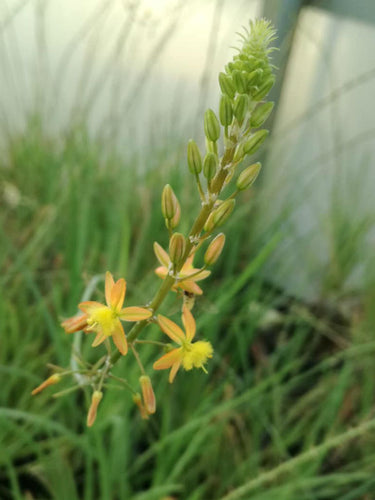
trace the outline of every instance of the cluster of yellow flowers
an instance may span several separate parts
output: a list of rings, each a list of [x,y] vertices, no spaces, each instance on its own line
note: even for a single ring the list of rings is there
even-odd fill
[[[222,232],[213,237],[214,232],[223,225],[233,212],[237,195],[252,185],[260,171],[260,162],[245,166],[239,173],[243,161],[258,150],[268,134],[268,130],[260,128],[272,111],[273,103],[265,100],[274,83],[273,68],[270,59],[275,32],[267,21],[261,20],[250,24],[250,30],[243,35],[242,46],[238,53],[219,76],[221,95],[218,118],[212,109],[207,110],[204,117],[204,127],[206,151],[203,156],[195,141],[190,140],[187,147],[187,164],[196,184],[200,200],[200,210],[188,235],[176,232],[181,216],[181,206],[170,184],[164,187],[161,198],[161,210],[169,236],[168,252],[158,243],[154,242],[154,252],[160,264],[154,272],[162,281],[153,299],[144,307],[137,306],[123,307],[126,291],[126,281],[122,278],[115,282],[111,273],[107,271],[105,279],[105,304],[94,301],[84,301],[79,304],[80,313],[64,321],[62,325],[66,333],[82,331],[87,334],[94,333],[93,348],[104,343],[108,353],[93,366],[82,361],[83,368],[79,373],[93,390],[87,421],[89,427],[95,422],[98,406],[103,396],[102,389],[105,380],[112,376],[111,371],[114,364],[131,349],[141,373],[139,380],[141,394],[123,382],[133,393],[133,399],[145,419],[156,410],[155,397],[150,378],[143,367],[137,348],[142,342],[154,344],[164,349],[164,354],[152,364],[155,370],[170,369],[169,382],[173,382],[180,367],[188,371],[194,368],[200,368],[206,372],[205,364],[213,355],[213,348],[210,342],[203,340],[194,341],[196,333],[196,323],[192,313],[195,297],[202,295],[203,291],[198,283],[210,275],[208,268],[219,259],[225,243],[225,236]],[[156,313],[170,290],[182,297],[182,328],[169,318]],[[150,323],[157,324],[161,330],[174,344],[138,339],[141,332]],[[65,371],[61,369],[33,390],[33,395],[59,382],[65,374],[79,374],[75,369]],[[204,266],[195,268],[193,263],[198,250],[210,240],[204,255]],[[218,198],[236,175],[234,190],[226,199]],[[135,322],[127,336],[122,322]],[[111,336],[117,350],[112,354],[109,340]]]

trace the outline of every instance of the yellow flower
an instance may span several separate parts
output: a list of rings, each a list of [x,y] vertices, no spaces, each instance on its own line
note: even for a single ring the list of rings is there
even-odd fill
[[[193,368],[201,368],[206,371],[204,365],[208,358],[212,358],[213,354],[213,349],[211,344],[206,341],[202,341],[192,342],[196,331],[196,323],[191,313],[187,307],[183,307],[182,320],[186,333],[175,323],[166,317],[158,314],[158,323],[163,332],[180,346],[172,350],[163,356],[153,364],[153,369],[159,370],[172,368],[169,375],[169,382],[172,383],[178,370],[182,366],[186,370],[190,370]]]
[[[206,270],[199,271],[199,269],[193,267],[194,254],[189,256],[179,272],[178,273],[176,282],[171,289],[177,293],[179,287],[184,291],[198,295],[202,295],[203,293],[202,289],[198,286],[196,282],[205,279],[210,275],[210,271]],[[172,267],[170,258],[167,252],[156,242],[154,244],[154,252],[161,265],[155,269],[155,272],[160,278],[165,279]]]
[[[126,283],[124,279],[120,279],[115,283],[110,272],[107,271],[105,281],[105,293],[106,305],[95,301],[87,301],[80,303],[78,307],[84,314],[78,315],[68,319],[61,323],[67,334],[82,330],[86,333],[95,332],[96,336],[92,344],[93,347],[97,346],[102,343],[110,335],[121,354],[126,355],[128,350],[127,341],[121,320],[128,321],[139,321],[149,318],[153,314],[149,310],[139,307],[130,307],[122,308],[126,292]]]

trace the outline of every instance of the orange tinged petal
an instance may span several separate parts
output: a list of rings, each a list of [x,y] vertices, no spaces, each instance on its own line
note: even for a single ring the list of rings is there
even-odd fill
[[[154,252],[158,260],[163,267],[168,268],[170,263],[170,259],[168,254],[161,246],[161,245],[156,242],[154,242]]]
[[[155,413],[156,409],[156,401],[155,396],[150,378],[144,375],[139,378],[140,382],[144,404],[145,407],[148,413],[151,414]]]
[[[66,333],[70,334],[84,329],[87,325],[87,314],[80,314],[75,316],[74,316],[65,320],[61,324]]]
[[[121,278],[113,285],[110,296],[110,304],[109,304],[112,308],[116,310],[120,310],[123,304],[125,298],[126,288],[126,284],[125,279]]]
[[[125,356],[127,354],[128,350],[128,346],[126,338],[125,333],[121,324],[120,322],[119,325],[112,335],[113,340],[117,348],[121,354]]]
[[[167,335],[174,341],[180,344],[185,340],[185,336],[184,333],[180,327],[175,323],[168,318],[164,316],[160,315],[158,315],[158,321],[159,325],[163,332]]]
[[[182,320],[186,332],[186,336],[187,340],[191,341],[194,337],[196,332],[196,323],[194,317],[186,306],[183,307]]]
[[[181,360],[180,360],[173,364],[173,365],[169,375],[169,382],[172,383],[173,383],[175,377],[177,372],[180,367],[181,363]]]
[[[94,311],[100,308],[107,307],[102,304],[98,302],[94,301],[84,301],[86,302],[81,302],[78,306],[81,310],[89,315]]]
[[[193,281],[199,281],[204,279],[208,277],[211,273],[211,271],[207,270],[202,270],[200,273],[195,275],[190,278]],[[193,269],[191,273],[192,274],[198,271],[198,269]],[[188,274],[186,276],[189,280],[189,274]]]
[[[101,344],[107,337],[106,335],[101,332],[99,332],[94,340],[92,344],[92,347],[95,347]]]
[[[107,305],[110,306],[111,300],[111,295],[112,289],[115,283],[112,274],[108,271],[107,270],[105,277],[105,297]]]
[[[161,370],[170,368],[174,363],[180,362],[181,358],[181,353],[180,349],[173,349],[173,350],[164,355],[160,358],[153,364],[153,368],[156,370]]]
[[[193,281],[187,280],[185,281],[179,282],[178,285],[180,288],[188,292],[192,293],[196,295],[202,295],[203,293],[202,289]]]
[[[154,270],[157,276],[163,279],[165,279],[168,274],[168,271],[166,267],[160,266]]]
[[[125,321],[139,321],[147,319],[151,317],[153,313],[149,310],[141,307],[131,306],[132,307],[127,307],[122,309],[119,313],[119,318],[120,318]]]

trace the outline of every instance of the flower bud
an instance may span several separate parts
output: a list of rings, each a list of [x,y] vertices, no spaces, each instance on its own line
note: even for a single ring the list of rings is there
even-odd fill
[[[257,128],[261,126],[267,119],[272,111],[274,106],[274,102],[266,102],[266,103],[259,105],[253,112],[250,119],[250,127],[255,128]]]
[[[222,72],[220,73],[219,74],[219,84],[222,92],[232,99],[234,97],[236,90],[231,77]]]
[[[102,392],[98,391],[94,391],[92,396],[91,403],[88,413],[87,418],[87,426],[90,427],[93,425],[96,419],[98,406],[103,396]]]
[[[185,237],[180,233],[174,233],[171,238],[169,244],[169,254],[171,262],[176,266],[178,266],[182,259],[185,252],[186,244]]]
[[[242,123],[244,119],[249,108],[249,99],[247,95],[246,94],[242,94],[236,97],[233,111],[235,116],[240,124]]]
[[[223,249],[225,242],[225,234],[221,233],[215,237],[212,241],[208,247],[204,256],[204,261],[206,265],[213,265],[218,259]]]
[[[204,128],[205,134],[208,140],[215,142],[219,139],[220,135],[220,126],[217,118],[213,110],[209,109],[205,112],[204,119]]]
[[[195,141],[193,140],[189,140],[187,150],[187,159],[190,172],[197,175],[201,172],[202,168],[202,163],[201,154],[199,149]]]
[[[141,418],[145,420],[149,419],[149,415],[147,411],[142,402],[142,399],[139,393],[135,393],[137,394],[133,395],[133,400],[134,402],[137,406],[140,412]]]
[[[238,93],[241,94],[246,93],[247,89],[247,84],[246,73],[242,72],[238,70],[234,70],[232,74],[233,80],[234,85]]]
[[[162,213],[165,219],[170,220],[175,216],[177,209],[178,201],[176,196],[173,191],[173,190],[168,183],[164,188],[162,193],[161,206]]]
[[[217,158],[215,154],[210,152],[208,153],[207,153],[204,159],[203,166],[203,171],[204,175],[209,182],[214,176],[216,172],[217,166]]]
[[[233,210],[235,205],[235,199],[231,199],[225,201],[219,205],[219,207],[212,212],[208,218],[205,224],[204,229],[206,232],[210,232],[215,228],[220,226],[224,224],[231,214]]]
[[[53,374],[53,375],[49,377],[31,392],[32,395],[35,395],[43,391],[46,387],[57,384],[61,380],[61,376],[57,374]]]
[[[247,75],[247,81],[249,86],[254,85],[258,82],[261,77],[263,73],[263,70],[260,68],[257,69],[251,72]]]
[[[168,221],[169,223],[170,228],[173,229],[177,227],[179,223],[181,214],[181,210],[179,202],[177,201],[176,210],[174,217]],[[175,199],[177,200],[177,198]]]
[[[224,95],[222,95],[220,102],[219,113],[220,121],[223,126],[227,126],[231,125],[233,117],[233,111],[231,101],[228,96]]]
[[[151,414],[155,413],[156,409],[156,402],[154,393],[151,382],[150,377],[142,375],[139,380],[141,387],[144,405],[148,413]]]
[[[255,101],[259,101],[263,99],[269,92],[273,86],[275,82],[275,77],[271,76],[264,82],[252,96]]]
[[[264,129],[256,131],[243,145],[243,150],[245,154],[250,155],[256,152],[269,134],[268,130]]]
[[[258,162],[244,169],[239,176],[236,183],[237,189],[241,191],[246,189],[248,188],[253,184],[257,177],[259,173],[261,166],[262,165]]]

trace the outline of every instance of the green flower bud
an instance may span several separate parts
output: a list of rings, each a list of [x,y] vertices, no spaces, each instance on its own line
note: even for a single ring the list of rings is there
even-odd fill
[[[210,152],[208,153],[207,153],[204,159],[203,166],[203,171],[204,175],[209,182],[214,176],[216,172],[217,166],[217,158],[215,154]]]
[[[212,241],[208,247],[204,256],[204,261],[207,266],[212,265],[217,261],[223,249],[225,242],[225,234],[221,233],[215,237]]]
[[[222,72],[220,73],[219,74],[219,83],[222,93],[226,95],[230,98],[233,99],[234,96],[236,91],[231,77]]]
[[[233,118],[233,111],[231,101],[228,96],[224,95],[222,95],[220,102],[219,115],[221,124],[224,126],[230,126],[232,122]]]
[[[258,106],[253,112],[250,119],[250,127],[253,128],[257,128],[261,126],[267,119],[271,113],[273,109],[274,105],[274,102],[268,102]]]
[[[256,152],[269,134],[268,130],[263,129],[257,131],[245,142],[243,146],[243,150],[245,154],[250,155]]]
[[[171,238],[169,244],[169,256],[172,263],[176,266],[180,264],[185,252],[186,244],[185,237],[180,233],[174,233]]]
[[[187,159],[190,172],[197,175],[201,172],[202,168],[202,162],[200,150],[194,140],[189,140],[187,150]]]
[[[247,89],[247,82],[246,73],[242,72],[238,70],[236,70],[232,72],[233,82],[238,93],[242,94],[246,93]]]
[[[170,220],[175,216],[177,209],[178,202],[177,198],[174,193],[173,190],[168,183],[164,188],[162,193],[161,206],[162,213],[165,219]]]
[[[244,150],[243,143],[241,143],[237,146],[233,159],[233,163],[237,164],[243,160],[245,156]]]
[[[204,230],[207,232],[211,231],[215,228],[220,226],[224,224],[231,214],[234,208],[235,204],[235,199],[229,199],[220,204],[218,208],[213,211],[208,218],[204,227]]]
[[[234,106],[234,114],[240,124],[242,124],[243,121],[249,108],[249,98],[246,94],[242,94],[238,96],[237,95]]]
[[[205,112],[204,121],[204,126],[205,134],[208,140],[215,142],[219,139],[220,135],[220,126],[217,118],[213,110],[209,109]]]
[[[261,78],[263,74],[263,70],[260,68],[250,72],[247,76],[247,81],[249,86],[251,86],[255,85],[261,81]]]
[[[264,82],[252,96],[252,97],[255,101],[259,101],[263,99],[269,92],[273,86],[275,82],[275,77],[271,76]]]
[[[237,189],[241,191],[247,189],[253,184],[257,177],[259,173],[261,166],[262,165],[258,162],[252,165],[251,165],[243,170],[239,176],[236,183]]]

